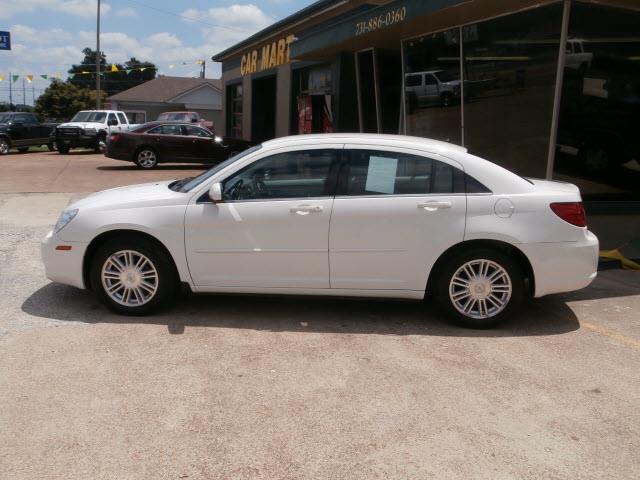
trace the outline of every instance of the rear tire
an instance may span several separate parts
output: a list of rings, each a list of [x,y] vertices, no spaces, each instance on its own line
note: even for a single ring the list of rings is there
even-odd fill
[[[148,315],[167,305],[175,296],[177,284],[177,275],[173,262],[167,253],[151,241],[133,236],[127,236],[109,241],[99,247],[91,262],[90,279],[92,288],[101,302],[111,310],[118,314],[135,316]]]
[[[490,249],[478,248],[462,252],[449,259],[437,272],[435,291],[439,306],[455,323],[463,327],[481,329],[495,326],[505,321],[518,310],[522,302],[524,293],[524,275],[518,262],[504,253]]]
[[[136,152],[135,161],[136,165],[141,168],[146,169],[152,169],[157,167],[159,159],[157,154],[155,150],[149,147],[144,147]]]
[[[66,146],[58,146],[58,148],[57,149],[60,154],[65,154],[65,155],[69,153],[70,149],[70,147]]]

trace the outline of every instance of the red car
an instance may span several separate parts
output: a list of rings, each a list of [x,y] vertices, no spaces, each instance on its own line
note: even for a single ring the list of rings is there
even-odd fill
[[[181,112],[164,112],[159,115],[156,121],[168,122],[168,121],[197,124],[215,133],[215,128],[213,122],[205,120],[196,112],[190,111],[185,111]]]
[[[113,132],[108,139],[105,154],[109,158],[133,162],[141,168],[148,169],[157,167],[158,163],[176,162],[181,163],[193,163],[216,164],[226,159],[232,155],[240,152],[253,145],[243,140],[225,139],[216,136],[210,131],[200,126],[188,123],[166,122],[150,122],[128,132]]]

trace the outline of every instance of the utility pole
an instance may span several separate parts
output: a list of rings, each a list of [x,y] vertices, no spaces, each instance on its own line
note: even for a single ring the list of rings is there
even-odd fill
[[[96,108],[98,111],[101,107],[101,97],[100,74],[101,57],[100,48],[100,14],[101,0],[97,0],[97,23],[96,46]]]
[[[9,107],[11,111],[13,103],[12,94],[12,89],[13,77],[11,72],[9,72],[9,89],[10,103]]]
[[[202,60],[201,67],[202,67],[200,76],[203,80],[205,78],[206,62],[206,60]]]
[[[32,104],[35,108],[35,87],[32,83]]]
[[[25,80],[23,77],[22,81],[23,91],[23,109],[26,104],[26,89]]]

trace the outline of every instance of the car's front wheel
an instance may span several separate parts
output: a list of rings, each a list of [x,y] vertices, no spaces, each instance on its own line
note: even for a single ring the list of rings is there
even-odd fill
[[[4,138],[0,138],[0,155],[4,155],[9,153],[10,147],[9,141]]]
[[[151,242],[146,240],[132,237],[110,241],[100,247],[94,256],[91,266],[91,285],[101,302],[116,313],[127,315],[146,315],[164,306],[174,297],[177,279],[174,266],[167,253]]]
[[[511,257],[501,252],[488,249],[475,249],[459,254],[450,259],[440,270],[437,280],[436,291],[440,307],[457,323],[468,328],[487,328],[503,322],[518,309],[522,301],[524,290],[524,278],[519,264]]]
[[[153,149],[149,148],[142,148],[137,152],[135,162],[140,168],[147,169],[151,169],[157,167],[158,163],[158,155]]]

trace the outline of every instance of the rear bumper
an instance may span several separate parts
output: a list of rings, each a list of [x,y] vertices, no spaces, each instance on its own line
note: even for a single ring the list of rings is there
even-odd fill
[[[520,248],[528,258],[533,270],[535,281],[535,289],[534,296],[539,297],[550,294],[574,291],[587,287],[597,276],[599,249],[599,243],[597,237],[589,231],[585,230],[584,238],[576,242],[521,244]]]
[[[42,258],[45,268],[45,274],[47,278],[55,282],[73,286],[83,289],[86,288],[83,276],[83,261],[87,246],[87,244],[78,242],[71,242],[60,240],[51,230],[41,243],[41,252]],[[58,245],[63,245],[72,248],[68,250],[55,250]]]

